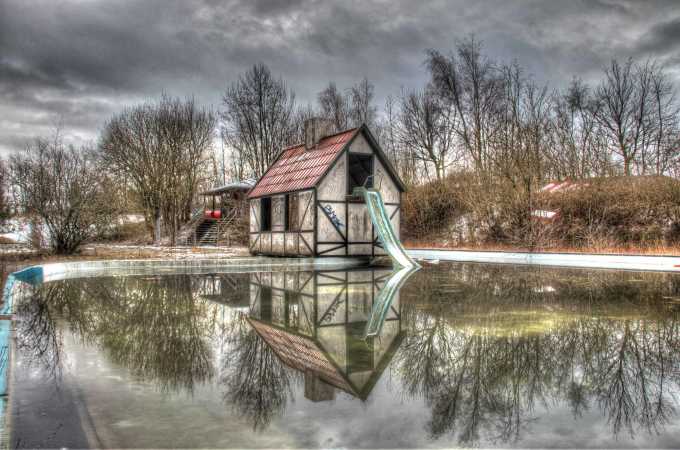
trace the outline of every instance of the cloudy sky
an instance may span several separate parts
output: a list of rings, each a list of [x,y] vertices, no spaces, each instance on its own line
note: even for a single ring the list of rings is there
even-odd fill
[[[218,109],[222,90],[242,72],[256,62],[263,62],[288,82],[301,102],[311,101],[330,79],[346,88],[366,75],[375,85],[379,104],[388,94],[398,95],[401,89],[420,87],[427,77],[423,67],[424,49],[433,48],[448,51],[456,41],[472,33],[483,42],[489,55],[504,60],[518,59],[538,80],[560,87],[575,75],[592,82],[610,58],[656,58],[665,63],[675,80],[680,82],[680,7],[676,1],[575,0],[563,1],[419,1],[407,0],[353,1],[281,0],[0,0],[0,155],[22,147],[33,136],[46,135],[59,124],[67,138],[76,144],[94,140],[106,119],[126,105],[157,98],[164,92],[179,97],[194,95],[202,103]]]

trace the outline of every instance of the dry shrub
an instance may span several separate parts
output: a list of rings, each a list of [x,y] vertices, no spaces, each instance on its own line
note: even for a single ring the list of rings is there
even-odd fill
[[[108,233],[100,237],[99,241],[106,242],[114,242],[134,244],[145,244],[150,243],[148,228],[144,222],[133,223],[135,222],[125,222],[127,223],[118,224],[111,228]]]
[[[433,233],[437,233],[447,228],[458,218],[467,211],[462,199],[461,191],[464,187],[464,182],[459,177],[451,175],[442,180],[411,187],[404,196],[402,206],[403,236],[414,239],[421,239]]]
[[[468,174],[455,174],[442,181],[414,187],[405,195],[403,205],[403,236],[410,241],[460,245],[507,246],[511,248],[542,249],[586,248],[597,251],[618,248],[660,248],[680,245],[680,181],[667,177],[654,176],[589,179],[577,187],[552,194],[539,193],[520,188],[497,178],[484,179]],[[537,209],[559,211],[555,220],[536,219],[530,212]],[[454,236],[462,223],[467,229],[463,239]]]
[[[577,247],[605,247],[635,245],[673,245],[680,242],[680,182],[669,177],[649,176],[647,177],[620,177],[589,180],[588,185],[544,196],[544,207],[559,211],[559,216],[554,225],[554,238],[561,240],[562,245]]]

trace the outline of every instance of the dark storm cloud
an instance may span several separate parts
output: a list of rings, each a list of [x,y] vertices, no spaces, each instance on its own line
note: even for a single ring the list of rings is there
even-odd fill
[[[15,149],[32,136],[48,133],[58,123],[75,144],[93,140],[106,119],[127,105],[158,97],[163,92],[182,97],[193,95],[202,103],[218,108],[221,93],[238,75],[254,63],[265,62],[295,90],[300,102],[311,101],[329,79],[345,87],[365,76],[375,84],[379,103],[388,95],[398,95],[402,87],[414,88],[427,81],[423,64],[424,48],[451,49],[456,40],[473,33],[484,42],[488,53],[497,59],[518,61],[539,79],[558,87],[576,75],[593,82],[611,57],[660,58],[677,74],[680,13],[674,2],[601,1],[485,1],[481,2],[392,0],[388,1],[246,0],[221,1],[139,0],[0,0],[0,153]]]
[[[678,51],[680,51],[680,16],[673,19],[657,24],[651,28],[651,30],[643,36],[641,44],[638,49],[639,56],[656,56],[672,58],[678,58]]]

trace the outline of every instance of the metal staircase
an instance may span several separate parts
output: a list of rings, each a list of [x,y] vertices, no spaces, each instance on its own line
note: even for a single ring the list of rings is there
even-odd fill
[[[191,221],[184,227],[178,240],[179,243],[185,245],[215,245],[224,242],[228,245],[230,242],[230,237],[228,232],[237,215],[237,211],[232,211],[225,217],[218,219],[208,218],[202,217],[202,210],[197,219]]]

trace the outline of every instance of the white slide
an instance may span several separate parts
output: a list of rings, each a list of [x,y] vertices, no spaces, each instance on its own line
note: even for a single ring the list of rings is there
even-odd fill
[[[361,187],[354,189],[354,194],[363,196],[375,229],[382,244],[385,250],[393,260],[394,264],[400,267],[411,267],[418,268],[420,267],[406,252],[396,235],[386,210],[380,193],[374,190]]]

